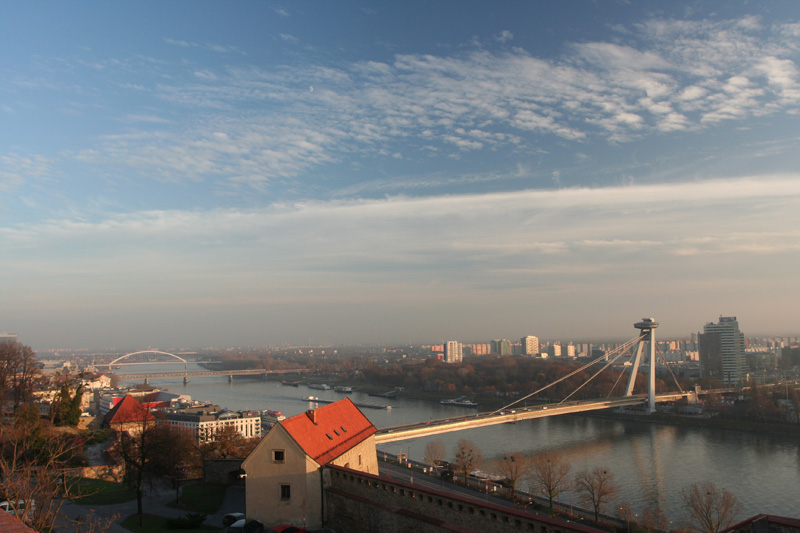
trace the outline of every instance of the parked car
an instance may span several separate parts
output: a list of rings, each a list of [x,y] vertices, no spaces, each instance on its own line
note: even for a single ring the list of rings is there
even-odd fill
[[[222,520],[223,527],[227,527],[240,520],[245,519],[245,513],[234,512],[236,513],[229,513],[224,516]]]
[[[27,502],[24,500],[10,501],[6,500],[1,502],[0,503],[0,510],[5,511],[13,515],[20,516],[24,514],[27,507],[29,513],[33,513],[36,507],[34,499]]]
[[[243,517],[232,524],[225,530],[229,533],[264,533],[264,527],[262,523],[257,520],[246,521]]]
[[[267,533],[307,533],[306,529],[294,526],[288,525],[281,525],[271,528]]]

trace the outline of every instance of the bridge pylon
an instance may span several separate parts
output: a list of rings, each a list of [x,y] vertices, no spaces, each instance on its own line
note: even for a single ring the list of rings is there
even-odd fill
[[[648,393],[647,414],[655,413],[655,380],[656,376],[655,349],[656,348],[654,330],[659,324],[652,318],[643,318],[642,321],[635,323],[633,326],[639,329],[642,335],[637,345],[636,353],[628,383],[625,392],[625,396],[631,396],[632,394],[640,363],[643,349],[645,343],[649,343],[649,366]]]

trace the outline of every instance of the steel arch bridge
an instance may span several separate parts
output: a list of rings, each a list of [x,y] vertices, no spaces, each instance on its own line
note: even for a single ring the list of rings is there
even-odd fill
[[[188,361],[178,355],[158,350],[142,350],[135,352],[129,353],[118,358],[110,362],[108,365],[109,370],[111,370],[113,364],[144,364],[146,363],[118,363],[121,361],[136,355],[148,353],[165,355],[176,359],[186,365],[188,364]],[[148,362],[147,364],[165,364],[174,363],[171,361],[164,362]]]

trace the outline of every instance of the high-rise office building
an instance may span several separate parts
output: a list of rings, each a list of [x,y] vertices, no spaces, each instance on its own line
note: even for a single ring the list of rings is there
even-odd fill
[[[745,358],[745,345],[744,336],[739,327],[736,317],[721,317],[718,323],[708,322],[704,327],[704,333],[698,335],[699,356],[702,376],[718,379],[730,385],[738,383],[745,378],[747,369]]]
[[[444,361],[447,363],[461,363],[463,359],[463,348],[462,344],[456,341],[447,341],[444,345]]]
[[[2,332],[0,332],[0,343],[14,343],[18,341],[18,337],[17,334],[13,334]]]
[[[523,354],[529,356],[535,356],[539,354],[539,341],[538,337],[534,336],[526,336],[521,339],[521,343],[523,350]]]

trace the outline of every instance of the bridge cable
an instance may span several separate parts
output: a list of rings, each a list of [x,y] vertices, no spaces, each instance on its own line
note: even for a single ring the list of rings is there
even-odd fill
[[[558,405],[561,405],[596,377],[610,366],[616,362],[621,356],[622,358],[623,353],[619,353],[617,356],[610,360],[599,370],[592,376],[585,381],[573,391],[558,403]]]
[[[677,386],[682,395],[684,392],[681,386],[676,377],[672,371],[665,357],[662,353],[660,349],[657,348],[658,356],[671,375]]]
[[[609,354],[607,353],[588,363],[572,372],[553,382],[513,402],[490,413],[492,415],[515,405],[569,378],[606,358]],[[646,336],[646,333],[628,341],[616,349],[609,352],[612,354],[618,351],[626,351],[638,341]]]
[[[627,350],[621,351],[612,359],[608,360],[605,366],[598,371],[592,376],[585,381],[578,387],[558,403],[558,405],[561,405],[596,377],[610,366],[616,362],[620,357],[622,357]],[[606,358],[608,355],[606,353]]]

